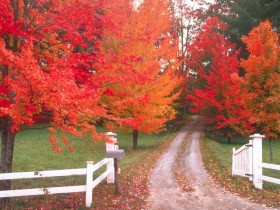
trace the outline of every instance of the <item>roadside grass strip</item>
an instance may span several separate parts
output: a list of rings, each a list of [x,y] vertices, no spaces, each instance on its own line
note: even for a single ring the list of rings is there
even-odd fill
[[[209,134],[209,132],[206,132],[205,135],[201,135],[200,148],[204,165],[207,170],[210,174],[213,180],[230,192],[237,195],[248,199],[252,202],[256,203],[270,207],[280,208],[280,186],[264,182],[264,189],[260,190],[253,187],[252,182],[247,179],[249,178],[237,177],[232,177],[231,172],[231,165],[232,149],[233,147],[238,148],[244,144],[248,142],[249,138],[233,139],[233,144],[228,145],[225,141],[217,140],[213,140]],[[279,142],[274,142],[274,155],[274,160],[275,164],[280,164],[279,148],[280,144]],[[263,141],[263,158],[265,162],[268,162],[268,143]],[[264,174],[269,174],[274,177],[279,178],[280,176],[279,171],[269,172],[268,170],[264,170]]]

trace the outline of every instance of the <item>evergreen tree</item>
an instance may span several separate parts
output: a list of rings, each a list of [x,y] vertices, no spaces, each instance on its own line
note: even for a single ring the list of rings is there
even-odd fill
[[[269,19],[276,30],[280,31],[280,0],[238,0],[234,1],[228,0],[216,0],[216,4],[213,4],[209,9],[209,14],[218,16],[221,20],[227,23],[228,27],[224,32],[226,34],[230,37],[232,42],[236,43],[237,48],[241,47],[240,56],[242,58],[248,58],[248,52],[245,45],[241,40],[241,37],[248,34],[254,27],[258,26],[260,22]],[[239,73],[244,74],[243,70]]]

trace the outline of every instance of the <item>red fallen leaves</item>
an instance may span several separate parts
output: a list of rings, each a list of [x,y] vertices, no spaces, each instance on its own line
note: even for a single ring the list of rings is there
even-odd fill
[[[93,190],[93,201],[91,209],[143,209],[145,205],[145,201],[148,195],[148,190],[147,185],[149,169],[151,166],[151,161],[149,164],[145,164],[140,167],[140,164],[131,170],[123,170],[120,177],[121,193],[119,196],[114,193],[114,185],[112,184],[108,185],[103,182],[94,189]],[[26,197],[24,203],[25,204],[24,209],[72,209],[70,208],[79,209],[83,209],[85,206],[85,193],[74,193],[70,194],[52,195],[47,195],[40,197],[36,196],[32,197]],[[55,185],[55,182],[52,182],[52,185]]]
[[[185,153],[188,141],[188,136],[186,136],[184,141],[182,143],[177,153],[176,160],[174,165],[172,169],[176,184],[180,187],[182,191],[187,192],[193,191],[194,190],[191,184],[191,181],[186,174],[185,163]]]

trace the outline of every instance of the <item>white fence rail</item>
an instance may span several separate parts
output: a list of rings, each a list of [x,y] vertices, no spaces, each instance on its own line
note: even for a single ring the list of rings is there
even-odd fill
[[[19,179],[38,178],[55,177],[64,176],[81,175],[85,175],[86,173],[86,168],[82,168],[78,169],[70,169],[60,170],[42,171],[24,172],[5,173],[1,174],[0,175],[0,180],[10,180]]]
[[[82,192],[86,192],[86,207],[90,207],[92,203],[92,190],[103,180],[108,176],[114,174],[114,166],[112,168],[113,158],[106,158],[96,164],[92,161],[87,161],[87,168],[73,169],[58,170],[46,171],[20,172],[10,173],[6,173],[0,174],[0,180],[28,179],[31,178],[41,178],[54,177],[65,176],[82,175],[86,175],[86,185],[68,186],[58,187],[38,188],[28,189],[12,190],[0,191],[0,198],[7,197],[13,197],[35,195],[54,194],[67,193]],[[107,165],[107,170],[97,178],[93,181],[93,173],[104,165]]]
[[[261,179],[264,181],[270,182],[276,184],[280,185],[280,179],[270,177],[262,175]],[[270,164],[266,163],[262,163],[261,166],[263,168],[271,169],[272,170],[276,170],[280,171],[280,165]]]
[[[262,138],[264,138],[264,136],[259,134],[255,134],[251,136],[249,136],[253,139],[249,141],[249,144],[244,145],[236,151],[234,147],[233,149],[232,160],[232,176],[236,176],[236,175],[240,176],[249,177],[250,180],[253,181],[254,186],[259,189],[262,189],[262,182],[265,181],[280,185],[280,179],[275,178],[266,176],[263,175],[262,170],[264,168],[270,169],[273,170],[280,170],[280,165],[262,163]]]

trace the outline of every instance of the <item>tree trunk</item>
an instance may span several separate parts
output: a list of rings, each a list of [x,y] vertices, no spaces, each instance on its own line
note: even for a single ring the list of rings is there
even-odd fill
[[[0,173],[10,173],[12,172],[13,152],[14,150],[15,134],[11,132],[11,130],[12,122],[11,117],[7,116],[1,118],[1,132],[2,136],[1,141],[1,156],[0,169]],[[0,181],[0,190],[10,190],[11,188],[11,180],[2,180],[4,181]],[[10,199],[8,198],[2,198],[1,200],[0,198],[0,203],[5,207],[7,207],[9,203]]]
[[[133,150],[136,150],[137,148],[138,143],[138,139],[139,131],[135,129],[133,131]]]
[[[273,157],[272,144],[272,138],[269,138],[269,144],[270,158],[270,163],[274,162],[273,161]]]
[[[9,116],[5,116],[0,118],[1,124],[1,150],[0,169],[0,173],[11,173],[12,171],[13,153],[14,149],[15,133],[12,133],[12,118]],[[11,180],[2,180],[4,181],[0,181],[0,191],[5,190],[10,190],[11,188]],[[9,209],[10,199],[11,198],[0,198],[0,208],[7,209]],[[2,77],[4,77],[8,75],[9,71],[9,69],[7,65],[2,65]],[[9,97],[10,103],[13,103],[14,93],[13,91],[10,91]],[[2,79],[2,86],[4,83],[4,79]]]
[[[231,141],[231,137],[229,135],[227,138],[228,145],[229,144],[233,143]]]
[[[9,116],[5,116],[0,118],[1,124],[1,152],[0,169],[0,173],[11,173],[12,171],[13,156],[15,139],[15,133],[12,132],[12,118]],[[15,52],[19,52],[19,37],[16,35],[12,35],[12,42],[9,34],[4,38],[5,44],[7,49],[12,50],[15,54]],[[13,20],[15,24],[19,19],[19,0],[10,0],[10,4],[12,8],[13,12]],[[0,191],[7,190],[11,190],[11,180],[0,180]],[[0,208],[8,209],[10,202],[10,198],[0,198]],[[4,83],[4,77],[9,75],[9,66],[2,64],[2,86]],[[12,89],[8,95],[10,103],[14,103],[14,97],[15,95]],[[14,79],[16,75],[11,75],[11,78]]]

